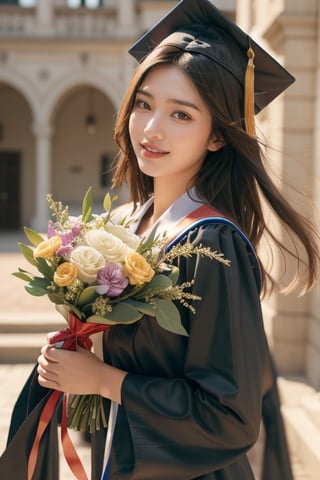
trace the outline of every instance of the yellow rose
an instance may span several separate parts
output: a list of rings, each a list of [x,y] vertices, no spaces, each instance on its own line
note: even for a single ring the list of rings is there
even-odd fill
[[[54,278],[53,279],[54,281],[57,285],[62,287],[70,285],[76,278],[78,273],[78,269],[77,269],[76,265],[73,264],[69,262],[64,262],[58,266],[54,274]]]
[[[131,285],[142,285],[142,284],[150,281],[153,277],[155,273],[154,271],[144,257],[139,254],[135,252],[131,252],[133,253],[129,253],[125,259],[124,272],[128,278]]]
[[[58,236],[54,236],[40,243],[35,249],[33,253],[34,258],[50,258],[55,253],[57,249],[61,247],[62,243],[61,238]]]

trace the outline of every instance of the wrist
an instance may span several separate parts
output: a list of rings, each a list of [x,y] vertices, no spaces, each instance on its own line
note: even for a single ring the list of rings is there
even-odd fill
[[[127,372],[112,366],[103,363],[101,371],[101,375],[99,375],[100,380],[99,385],[99,394],[104,397],[121,404],[121,392],[122,384],[127,373]]]

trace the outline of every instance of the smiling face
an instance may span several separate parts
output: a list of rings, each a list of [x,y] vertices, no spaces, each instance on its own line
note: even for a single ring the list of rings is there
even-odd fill
[[[212,119],[209,111],[189,77],[176,65],[159,65],[151,70],[147,75],[138,90],[130,117],[129,126],[130,137],[140,170],[145,174],[154,178],[155,183],[161,179],[168,181],[174,179],[186,187],[188,183],[198,171],[208,151],[217,149],[218,145],[212,134]]]

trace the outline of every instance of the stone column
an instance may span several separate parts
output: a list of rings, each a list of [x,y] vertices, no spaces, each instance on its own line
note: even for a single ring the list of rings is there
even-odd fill
[[[305,201],[283,183],[282,191],[288,201],[297,207],[312,220],[312,183],[314,179],[315,158],[313,149],[314,135],[314,120],[315,108],[314,104],[315,92],[316,39],[317,31],[316,5],[313,6],[314,11],[298,12],[297,8],[302,2],[289,2],[285,14],[279,15],[275,23],[275,28],[270,30],[270,40],[275,51],[280,52],[287,67],[296,78],[295,84],[284,94],[280,100],[274,102],[275,108],[282,103],[281,122],[278,126],[282,133],[282,151],[286,153],[279,158],[279,172],[283,179],[294,185],[307,196]],[[306,366],[308,339],[308,328],[311,318],[310,294],[299,298],[295,292],[287,296],[279,296],[276,303],[276,313],[273,324],[275,347],[275,355],[280,369],[285,372],[306,374]],[[287,264],[287,271],[292,274],[297,262],[289,260]],[[280,231],[281,238],[286,239],[285,231]],[[277,125],[276,120],[273,127]]]
[[[135,31],[136,27],[135,1],[136,0],[118,0],[117,3],[118,16],[118,20],[119,28],[122,34],[132,35],[130,34]]]
[[[35,186],[36,184],[35,207],[35,214],[32,222],[32,226],[35,230],[43,232],[47,231],[47,225],[50,215],[48,205],[46,198],[47,193],[50,193],[51,185],[51,145],[52,129],[49,124],[42,125],[38,123],[33,126],[33,132],[35,136],[36,164],[36,179]]]
[[[251,0],[236,0],[236,22],[244,31],[249,32],[252,26],[253,21],[252,16],[252,11],[253,7],[252,2]]]
[[[36,19],[37,31],[42,34],[49,34],[51,31],[53,26],[54,6],[55,0],[38,0],[36,7]]]
[[[311,314],[308,329],[308,336],[307,353],[306,366],[307,376],[320,392],[320,324],[319,303],[320,299],[319,292],[319,283],[312,293],[311,310]],[[319,190],[320,168],[320,81],[320,12],[318,9],[317,22],[317,40],[315,44],[316,52],[316,61],[314,62],[315,72],[315,105],[314,128],[314,145],[315,167],[314,183],[313,188],[315,203],[317,207],[317,215],[314,220],[319,226],[320,208],[320,195]],[[319,411],[320,413],[320,395],[318,395]]]

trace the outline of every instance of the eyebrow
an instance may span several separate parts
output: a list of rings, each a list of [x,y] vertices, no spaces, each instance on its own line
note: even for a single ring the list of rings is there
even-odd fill
[[[169,98],[168,101],[169,103],[173,103],[179,105],[189,107],[194,109],[200,112],[200,108],[196,105],[193,103],[186,100],[177,99],[173,98]],[[137,94],[141,94],[146,96],[152,99],[153,97],[153,95],[152,94],[141,89],[137,89]]]

